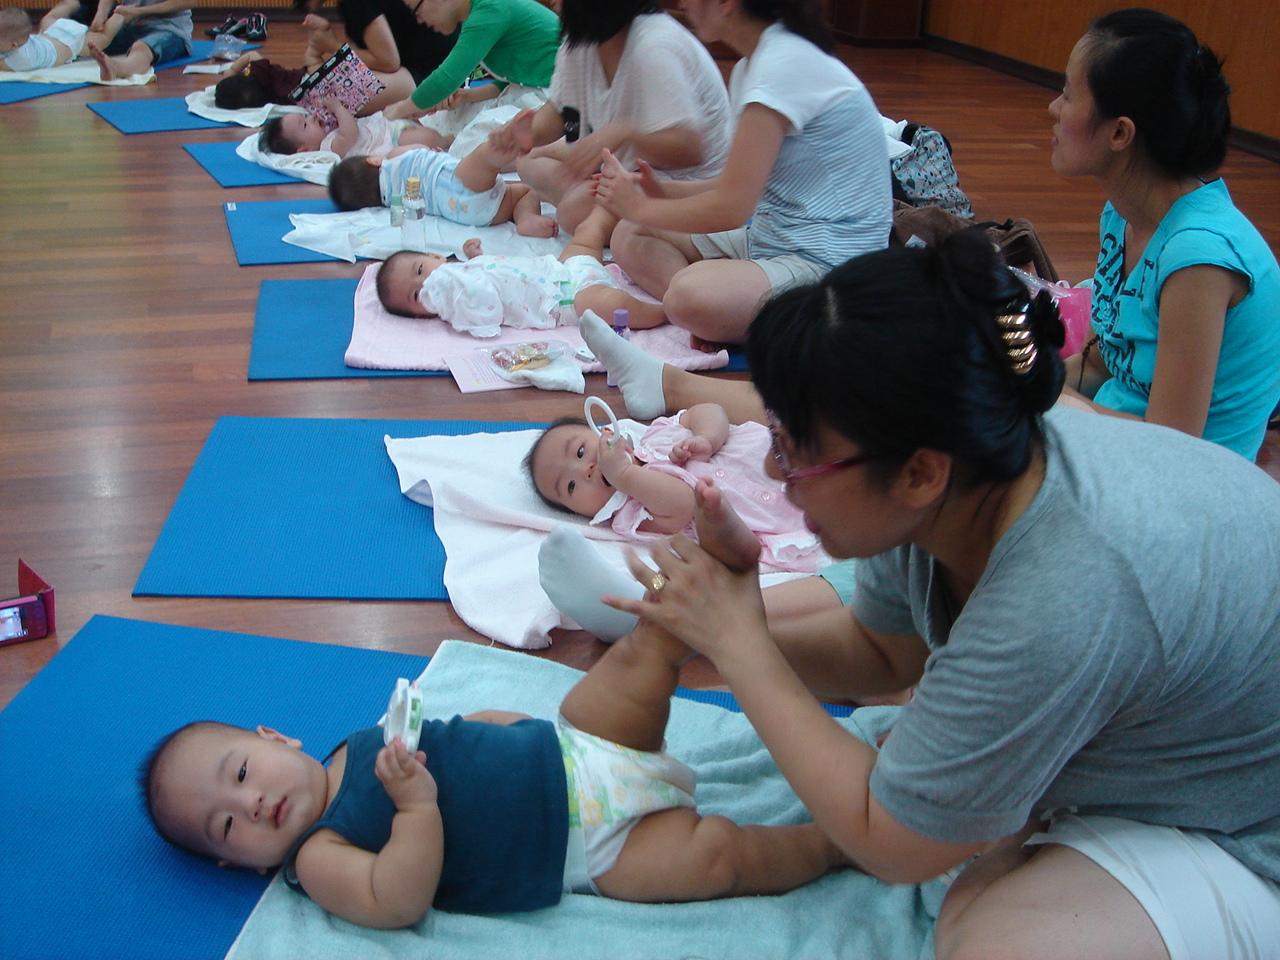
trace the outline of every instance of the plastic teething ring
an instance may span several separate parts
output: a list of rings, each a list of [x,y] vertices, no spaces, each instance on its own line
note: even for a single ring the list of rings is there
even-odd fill
[[[609,420],[609,426],[612,431],[614,440],[621,437],[622,433],[617,419],[609,405],[598,396],[588,396],[584,402],[584,417],[596,436],[602,436],[602,427],[594,420],[593,409],[598,408],[604,411]]]

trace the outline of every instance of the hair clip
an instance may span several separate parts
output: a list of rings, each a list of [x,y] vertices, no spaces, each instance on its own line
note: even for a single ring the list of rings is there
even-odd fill
[[[1026,313],[999,315],[996,320],[1007,351],[1009,360],[1016,375],[1025,375],[1033,369],[1037,356],[1037,351]]]

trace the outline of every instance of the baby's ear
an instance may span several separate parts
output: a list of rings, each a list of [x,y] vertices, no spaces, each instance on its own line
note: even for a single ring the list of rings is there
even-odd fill
[[[383,164],[383,159],[381,156],[371,155],[367,155],[365,159],[368,164],[375,167],[379,167]]]
[[[257,735],[267,740],[283,743],[288,746],[294,749],[300,749],[302,745],[301,741],[295,738],[291,738],[272,728],[261,725],[258,725],[255,730]]]

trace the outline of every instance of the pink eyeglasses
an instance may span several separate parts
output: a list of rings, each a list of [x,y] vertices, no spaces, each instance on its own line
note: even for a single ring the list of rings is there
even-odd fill
[[[786,485],[790,486],[800,480],[819,476],[868,463],[883,458],[886,454],[861,454],[801,468],[792,468],[789,460],[780,443],[780,429],[771,413],[768,417],[768,427],[771,439],[771,452],[775,463]]]

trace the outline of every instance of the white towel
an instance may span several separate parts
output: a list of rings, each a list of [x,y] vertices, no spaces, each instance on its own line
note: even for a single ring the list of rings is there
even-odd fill
[[[352,262],[359,258],[382,259],[403,248],[400,228],[390,226],[388,208],[370,207],[361,210],[327,214],[296,214],[289,216],[294,228],[282,238],[285,242]],[[525,237],[517,234],[513,222],[479,227],[457,224],[439,217],[426,217],[425,222],[426,242],[423,248],[426,252],[463,257],[463,244],[470,238],[481,238],[486,254],[539,256],[549,254],[558,256],[568,241],[567,237],[545,238]],[[544,203],[543,213],[554,216],[554,209]]]
[[[102,85],[144,85],[155,80],[155,72],[149,69],[144,73],[103,82],[97,63],[89,59],[79,59],[59,66],[27,71],[0,71],[0,82],[11,82],[15,81],[66,84],[92,83]]]
[[[539,584],[537,553],[544,537],[556,526],[568,523],[579,526],[586,537],[594,541],[606,561],[625,572],[625,548],[629,542],[606,526],[591,526],[587,519],[551,508],[541,501],[521,463],[540,431],[536,430],[384,440],[404,495],[434,509],[434,526],[447,554],[443,578],[451,602],[463,621],[481,634],[515,648],[540,648],[550,645],[549,630],[577,625],[556,609]],[[796,577],[775,568],[762,572],[762,586]],[[621,428],[638,441],[645,425],[621,419]]]
[[[259,146],[260,133],[255,132],[243,140],[236,148],[236,154],[244,159],[268,169],[326,187],[332,168],[341,160],[335,152],[324,150],[299,152],[291,155],[279,154],[261,150]],[[302,108],[284,108],[293,111]]]
[[[261,107],[232,110],[218,107],[215,102],[215,84],[203,89],[191,92],[185,98],[189,112],[210,120],[235,123],[247,127],[259,127],[272,117],[289,113],[306,113],[302,107],[276,104],[267,104]]]
[[[747,897],[674,905],[638,904],[568,893],[555,908],[515,915],[475,916],[433,911],[415,927],[391,932],[361,928],[325,914],[315,903],[287,888],[279,875],[269,886],[227,955],[227,960],[334,960],[357,957],[373,960],[486,960],[503,957],[524,960],[648,960],[680,957],[707,960],[828,960],[839,957],[884,960],[924,960],[934,957],[932,927],[948,884],[940,879],[921,885],[887,885],[857,870],[843,870],[782,896]],[[810,819],[743,715],[678,698],[673,699],[666,747],[697,773],[696,803],[704,813],[725,815],[741,823],[783,824]],[[579,672],[559,664],[473,644],[445,641],[419,680],[431,715],[444,717],[486,709],[506,709],[551,718]],[[888,729],[902,707],[862,708],[835,723],[869,744]],[[370,724],[383,705],[371,705]]]
[[[538,108],[546,102],[546,90],[510,84],[496,98],[471,104],[455,110],[439,111],[422,117],[420,123],[443,135],[456,137],[448,152],[455,157],[464,157],[483,141],[491,131],[508,122],[521,110]]]

